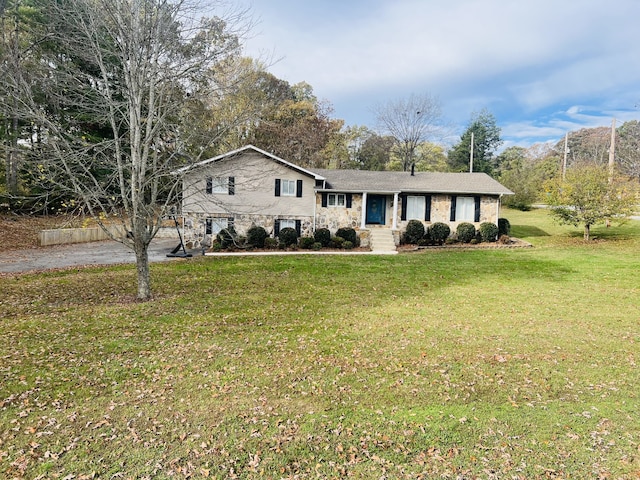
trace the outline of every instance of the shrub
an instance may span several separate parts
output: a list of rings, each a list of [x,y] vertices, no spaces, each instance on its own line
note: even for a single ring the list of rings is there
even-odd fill
[[[511,240],[509,236],[507,235],[500,235],[498,241],[498,243],[506,245],[511,243]]]
[[[247,243],[252,246],[258,248],[263,248],[264,246],[265,240],[268,236],[267,232],[262,226],[251,226],[247,232]]]
[[[222,249],[226,249],[234,246],[236,243],[237,234],[234,227],[230,225],[230,227],[220,230],[216,237],[217,242],[219,243]]]
[[[336,233],[336,237],[340,237],[341,238],[345,240],[343,241],[348,241],[355,245],[357,240],[357,236],[356,232],[353,228],[349,227],[345,227],[343,228],[339,228]]]
[[[278,245],[278,238],[268,237],[265,239],[264,246],[265,248],[270,249],[275,249]]]
[[[476,234],[476,230],[474,225],[470,223],[466,222],[461,222],[463,223],[458,224],[456,231],[457,238],[460,242],[465,243],[470,243],[473,238],[474,238]]]
[[[505,218],[499,218],[498,221],[498,234],[501,235],[509,235],[510,233],[510,222]]]
[[[421,221],[413,219],[408,222],[405,233],[405,239],[406,243],[416,244],[424,237],[425,233],[425,229],[423,224]]]
[[[479,230],[482,242],[494,242],[498,239],[499,230],[498,226],[493,223],[489,222],[484,222],[480,224]]]
[[[300,243],[300,248],[305,249],[311,249],[315,243],[316,243],[314,238],[312,237],[301,237],[300,240],[299,245]]]
[[[329,229],[325,228],[318,228],[314,233],[314,238],[316,242],[320,243],[323,247],[327,247],[329,244],[331,240],[331,234]]]
[[[297,231],[293,228],[289,227],[285,227],[279,231],[278,238],[281,246],[286,247],[284,248],[297,244],[298,239],[298,235]]]
[[[432,240],[436,243],[441,244],[448,238],[451,232],[450,227],[446,224],[441,222],[433,223],[429,229],[429,235]]]
[[[353,249],[354,248],[354,244],[350,241],[346,240],[348,241],[344,241],[343,245],[342,245],[344,249],[349,250]]]
[[[334,248],[340,249],[345,241],[344,238],[336,236],[332,236],[330,241],[329,243],[329,247]]]
[[[313,250],[318,251],[322,249],[323,247],[322,243],[318,242],[314,242],[316,243],[313,243],[312,248]]]

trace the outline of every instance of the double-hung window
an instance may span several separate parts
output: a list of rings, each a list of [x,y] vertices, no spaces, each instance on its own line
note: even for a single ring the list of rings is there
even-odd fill
[[[344,207],[346,204],[346,195],[344,194],[328,194],[328,199],[327,197],[329,207]]]
[[[235,181],[234,177],[206,177],[206,194],[225,194],[234,195],[235,191]]]
[[[474,222],[475,212],[475,201],[474,197],[458,196],[456,200],[455,211],[455,222]]]
[[[413,220],[411,219],[424,220],[425,218],[425,212],[426,200],[425,196],[407,196],[407,209],[406,220]]]
[[[206,218],[206,228],[205,233],[208,235],[214,235],[218,234],[222,230],[228,228],[229,224],[229,218]]]
[[[295,196],[296,192],[296,182],[293,180],[289,180],[283,179],[281,182],[281,195],[284,196]]]

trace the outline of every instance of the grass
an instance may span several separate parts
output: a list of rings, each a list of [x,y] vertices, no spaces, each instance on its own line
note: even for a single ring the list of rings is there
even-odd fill
[[[507,211],[513,234],[534,244],[533,249],[424,252],[394,256],[336,256],[205,258],[152,266],[155,300],[145,303],[133,302],[135,269],[131,266],[0,277],[0,476],[7,478],[565,478],[640,478],[640,402],[638,398],[640,342],[639,270],[640,224],[632,221],[619,228],[593,229],[597,240],[585,245],[580,229],[555,226],[544,211]]]

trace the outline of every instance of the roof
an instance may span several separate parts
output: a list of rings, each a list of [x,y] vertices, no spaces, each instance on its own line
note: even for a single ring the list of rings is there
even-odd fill
[[[243,153],[247,151],[253,151],[271,159],[276,162],[310,176],[317,180],[324,180],[324,178],[316,173],[313,172],[294,164],[252,145],[247,145],[238,149],[189,165],[176,170],[171,173],[178,174],[183,174],[190,170],[194,169],[232,157]]]
[[[413,176],[408,172],[384,171],[342,170],[314,169],[315,172],[326,179],[326,189],[350,192],[390,193],[401,192],[419,192],[461,194],[511,195],[514,193],[485,173],[454,173],[416,172]]]

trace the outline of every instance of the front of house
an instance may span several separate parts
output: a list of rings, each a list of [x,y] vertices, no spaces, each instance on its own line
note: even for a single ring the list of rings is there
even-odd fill
[[[250,145],[180,170],[176,173],[183,175],[183,195],[182,208],[185,241],[197,246],[209,245],[219,231],[232,225],[239,234],[243,234],[253,225],[263,226],[271,235],[277,235],[280,229],[287,227],[295,228],[301,236],[312,236],[317,228],[328,228],[333,234],[340,227],[351,227],[357,230],[366,246],[367,231],[374,228],[385,228],[393,231],[397,240],[409,220],[418,219],[427,226],[436,222],[448,223],[452,230],[461,222],[471,222],[478,227],[481,222],[498,223],[501,196],[513,193],[484,173],[391,172],[350,170],[305,169]]]

